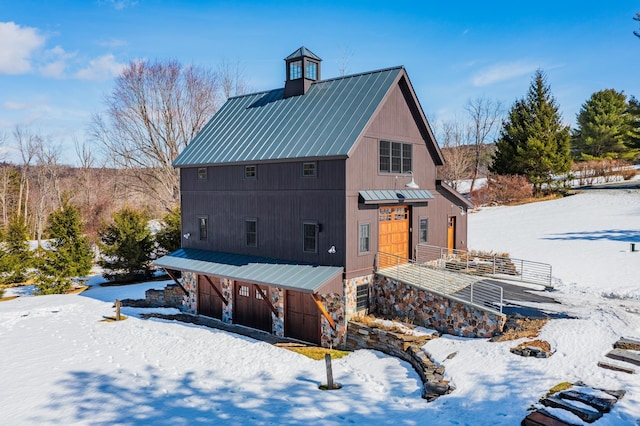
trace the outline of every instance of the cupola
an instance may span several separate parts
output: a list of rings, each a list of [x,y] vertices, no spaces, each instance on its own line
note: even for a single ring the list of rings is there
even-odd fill
[[[320,65],[321,59],[312,52],[303,46],[285,58],[286,68],[286,79],[284,91],[284,98],[295,96],[304,95],[308,90],[314,81],[320,80]]]

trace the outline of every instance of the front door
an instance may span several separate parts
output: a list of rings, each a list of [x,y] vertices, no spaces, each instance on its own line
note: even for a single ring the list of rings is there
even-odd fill
[[[406,206],[397,206],[393,207],[381,207],[379,210],[379,252],[384,253],[380,256],[379,263],[379,267],[382,268],[400,263],[405,263],[409,256],[409,208]]]
[[[448,218],[447,237],[447,247],[450,254],[453,253],[453,249],[455,249],[455,231],[456,217],[454,216],[449,216]]]
[[[320,344],[320,321],[318,312],[318,308],[311,294],[301,292],[297,291],[286,290],[285,336],[294,338],[316,344]]]

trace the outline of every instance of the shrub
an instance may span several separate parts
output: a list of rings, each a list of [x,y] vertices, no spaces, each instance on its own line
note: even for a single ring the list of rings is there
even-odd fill
[[[478,189],[470,193],[470,197],[476,206],[487,205],[499,205],[512,203],[529,198],[533,196],[533,188],[525,176],[517,175],[493,175],[488,178],[486,183]]]

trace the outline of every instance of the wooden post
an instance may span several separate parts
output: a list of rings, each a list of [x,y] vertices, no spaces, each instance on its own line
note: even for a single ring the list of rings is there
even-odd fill
[[[120,308],[121,310],[121,302],[117,299],[116,298],[115,305],[116,309],[116,313],[115,317],[116,321],[120,321],[121,319]]]
[[[332,372],[331,357],[331,356],[328,352],[326,355],[325,353],[325,358],[327,374],[327,390],[333,390],[334,388],[333,376]]]

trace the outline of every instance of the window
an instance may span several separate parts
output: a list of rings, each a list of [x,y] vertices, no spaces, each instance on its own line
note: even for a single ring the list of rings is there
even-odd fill
[[[208,229],[208,218],[203,216],[199,217],[198,216],[199,230],[199,239],[201,240],[205,240],[207,239]]]
[[[359,225],[359,253],[366,253],[370,251],[370,223],[364,223]]]
[[[254,165],[249,165],[245,166],[245,178],[256,178],[256,166]]]
[[[313,62],[307,62],[306,67],[306,78],[309,79],[313,80],[317,80],[317,63]]]
[[[207,178],[207,168],[203,168],[205,167],[201,168],[198,168],[197,171],[197,178],[200,180],[206,180]]]
[[[247,286],[242,285],[239,287],[238,294],[239,296],[243,296],[248,297],[249,295],[249,287]]]
[[[379,171],[383,173],[407,173],[412,171],[412,144],[393,142],[381,140],[379,144]]]
[[[315,223],[303,223],[303,251],[311,253],[317,253],[317,237],[318,225]]]
[[[298,79],[302,77],[302,63],[301,59],[296,61],[290,62],[289,67],[289,79],[292,80]]]
[[[308,163],[303,163],[303,176],[308,177],[316,176],[316,163],[314,162],[306,162]]]
[[[420,218],[419,223],[419,242],[424,243],[428,242],[428,219],[424,218]]]
[[[356,287],[356,311],[364,310],[369,308],[369,284],[361,284]]]
[[[257,247],[257,219],[250,219],[245,221],[245,242],[247,246],[253,247]]]

